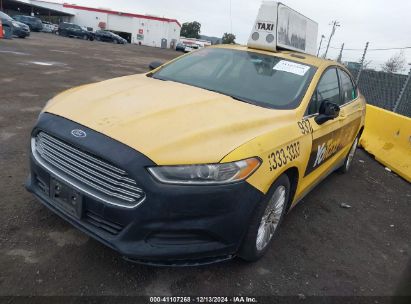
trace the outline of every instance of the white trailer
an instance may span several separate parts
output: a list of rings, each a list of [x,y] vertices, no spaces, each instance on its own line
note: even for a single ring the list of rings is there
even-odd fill
[[[277,51],[278,48],[287,49],[314,55],[316,54],[317,48],[318,24],[305,16],[281,3],[273,1],[263,1],[261,6],[253,29],[248,42],[248,47],[272,51]]]

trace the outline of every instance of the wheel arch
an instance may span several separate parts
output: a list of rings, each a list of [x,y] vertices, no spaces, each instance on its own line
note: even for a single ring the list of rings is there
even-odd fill
[[[280,176],[284,174],[287,175],[288,178],[290,182],[290,191],[289,200],[287,203],[287,207],[286,212],[288,212],[294,199],[298,185],[299,179],[299,171],[297,167],[293,166],[293,167],[288,168],[283,172],[278,176]]]

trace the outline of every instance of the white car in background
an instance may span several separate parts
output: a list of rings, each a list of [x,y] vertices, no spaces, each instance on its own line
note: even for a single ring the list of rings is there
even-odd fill
[[[191,45],[186,45],[185,49],[184,50],[185,53],[188,53],[195,50],[199,49],[199,46],[195,44],[195,45],[193,44]]]
[[[185,46],[184,52],[186,53],[190,52],[194,50],[191,46]]]
[[[46,21],[42,21],[43,25],[42,33],[43,32],[50,33],[54,33],[58,27],[58,26],[50,22]]]

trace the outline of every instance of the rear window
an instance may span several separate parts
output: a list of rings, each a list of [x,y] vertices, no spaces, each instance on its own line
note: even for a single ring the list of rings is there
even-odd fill
[[[221,93],[242,101],[265,107],[279,109],[292,109],[299,105],[316,70],[314,67],[282,58],[254,52],[228,49],[209,48],[196,51],[173,62],[163,68],[153,75],[154,78],[182,83]]]

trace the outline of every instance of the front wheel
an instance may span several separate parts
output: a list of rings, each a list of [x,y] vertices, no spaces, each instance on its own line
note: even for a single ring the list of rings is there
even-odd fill
[[[256,208],[252,217],[250,225],[242,245],[239,252],[239,256],[244,260],[252,262],[261,258],[265,253],[269,247],[269,245],[276,234],[284,216],[289,201],[290,193],[290,182],[287,175],[283,174],[276,181],[272,186],[266,197],[259,204]]]

